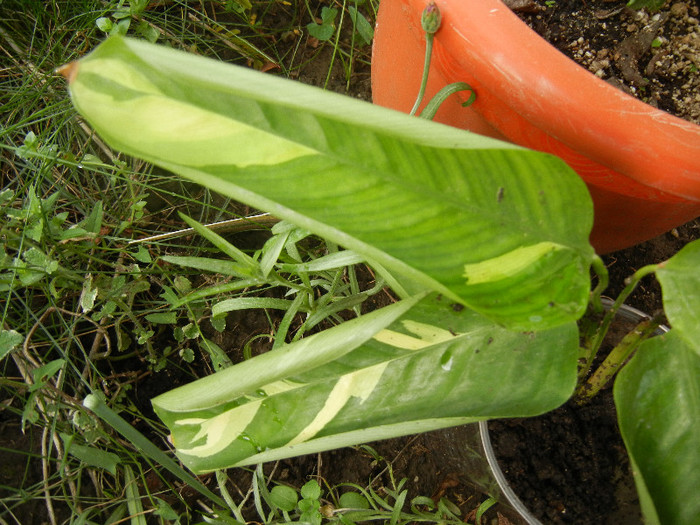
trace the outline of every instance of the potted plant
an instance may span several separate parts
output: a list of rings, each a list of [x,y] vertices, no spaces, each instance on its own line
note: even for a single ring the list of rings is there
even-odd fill
[[[458,103],[465,95],[446,101],[435,120],[538,150],[552,153],[564,159],[586,182],[595,204],[595,222],[591,239],[599,254],[617,250],[651,238],[700,215],[700,127],[654,108],[620,91],[573,62],[534,32],[499,0],[437,0],[443,23],[435,38],[432,65],[426,94],[428,99],[444,85],[455,82],[468,82],[474,89],[478,98],[466,109]],[[407,112],[412,106],[422,73],[425,36],[419,20],[428,0],[383,0],[379,7],[372,59],[372,86],[374,103]]]
[[[349,259],[367,261],[401,299],[395,303],[235,365],[153,399],[154,408],[170,429],[179,459],[196,473],[261,462],[363,442],[494,418],[532,416],[552,410],[572,396],[597,351],[606,326],[638,280],[652,272],[663,282],[666,313],[673,328],[668,334],[643,342],[615,384],[621,429],[634,467],[645,516],[667,523],[693,523],[700,511],[693,495],[700,473],[697,443],[700,420],[700,336],[698,332],[700,243],[691,244],[666,264],[640,268],[580,353],[578,321],[587,309],[602,310],[600,295],[607,283],[605,267],[588,242],[593,216],[592,203],[582,180],[558,158],[278,78],[126,38],[112,37],[85,58],[64,68],[75,107],[108,144],[278,216],[347,248]],[[263,281],[273,272],[266,255],[245,255],[202,225],[190,224],[234,260],[229,271],[243,282]],[[269,249],[273,250],[290,230],[288,224],[274,230]],[[589,271],[593,267],[599,282],[591,294]],[[96,396],[89,396],[85,404],[96,407]]]

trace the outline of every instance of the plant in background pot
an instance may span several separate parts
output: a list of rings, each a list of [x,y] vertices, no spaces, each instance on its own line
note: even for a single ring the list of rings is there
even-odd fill
[[[448,100],[437,114],[436,120],[482,134],[508,140],[523,146],[552,153],[564,159],[587,183],[595,205],[595,222],[591,239],[599,254],[620,249],[651,238],[700,215],[700,127],[654,108],[618,90],[570,60],[533,31],[499,0],[437,0],[443,22],[434,39],[432,68],[426,93],[429,97],[445,85],[455,82],[468,82],[477,94],[476,102],[467,108],[460,107],[459,99]],[[406,112],[412,107],[423,70],[424,33],[419,20],[428,0],[382,0],[378,14],[372,65],[372,86],[374,103]]]
[[[494,418],[533,416],[552,410],[571,398],[579,381],[579,358],[588,364],[597,348],[598,330],[581,356],[577,320],[590,308],[600,310],[600,294],[606,283],[606,270],[588,242],[593,213],[590,197],[579,177],[555,157],[281,79],[134,40],[113,36],[85,58],[64,68],[75,107],[108,144],[286,220],[342,246],[372,266],[400,297],[400,301],[235,365],[153,399],[154,409],[170,429],[179,459],[196,473],[299,455],[374,440]],[[697,440],[700,433],[700,330],[695,321],[700,310],[700,283],[695,269],[700,262],[700,244],[692,244],[665,264],[639,270],[632,281],[654,270],[664,286],[666,311],[673,327],[668,334],[644,342],[618,377],[615,387],[622,433],[634,466],[645,516],[668,523],[691,523],[700,516],[700,505],[693,498],[700,474]],[[241,279],[263,279],[270,268],[247,256],[235,264]],[[590,294],[590,267],[600,276],[598,286]],[[274,246],[289,228],[279,228],[270,241]],[[225,249],[224,240],[209,232],[206,237]],[[100,400],[90,395],[85,404],[96,406]]]

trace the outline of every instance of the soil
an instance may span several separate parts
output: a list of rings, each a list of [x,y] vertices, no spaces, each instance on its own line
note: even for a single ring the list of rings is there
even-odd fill
[[[626,7],[626,0],[561,0],[554,2],[546,0],[506,0],[506,4],[539,34],[565,54],[607,82],[653,106],[700,125],[700,23],[698,19],[700,10],[695,0],[670,0],[656,14],[643,10],[633,10]]]
[[[544,523],[560,524],[573,523],[584,525],[635,525],[643,522],[638,500],[624,445],[618,431],[611,390],[595,397],[594,402],[584,407],[569,403],[550,413],[534,418],[493,421],[489,423],[489,431],[499,464],[512,489],[530,512]]]

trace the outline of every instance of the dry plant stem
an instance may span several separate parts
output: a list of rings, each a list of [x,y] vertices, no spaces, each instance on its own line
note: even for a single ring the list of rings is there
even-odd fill
[[[603,362],[595,371],[585,383],[580,386],[575,396],[576,403],[582,405],[587,403],[607,384],[621,368],[634,351],[636,350],[640,343],[654,333],[661,323],[661,319],[655,318],[645,320],[638,324],[633,331],[625,335],[621,342],[610,352]]]
[[[204,225],[204,227],[218,233],[232,233],[251,230],[268,228],[280,222],[280,219],[274,217],[267,213],[217,222]],[[188,235],[195,233],[194,228],[186,228],[177,231],[151,236],[145,238],[129,241],[128,245],[156,242]]]
[[[43,429],[41,442],[42,462],[42,473],[44,497],[49,518],[52,525],[57,525],[57,522],[49,488],[48,445],[47,447],[48,435],[50,431],[48,426]]]

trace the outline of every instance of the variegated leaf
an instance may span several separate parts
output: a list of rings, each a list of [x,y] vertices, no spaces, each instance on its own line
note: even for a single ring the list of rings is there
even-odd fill
[[[257,381],[250,380],[265,373],[264,355],[249,360],[245,371],[235,366],[216,374],[223,390],[217,393],[226,401],[215,407],[210,405],[185,409],[172,399],[157,398],[153,400],[157,413],[170,428],[181,460],[196,472],[266,461],[366,441],[424,431],[495,417],[535,415],[552,409],[566,401],[573,391],[576,379],[577,331],[574,323],[538,333],[508,331],[470,310],[457,308],[444,298],[432,296],[425,299],[388,327],[376,332],[372,338],[350,352],[288,377]],[[344,338],[345,323],[324,333],[330,338]],[[186,386],[186,395],[172,391],[180,400],[194,394],[195,383]],[[279,348],[280,356],[295,347]],[[200,388],[208,390],[205,379]]]
[[[87,57],[65,69],[74,105],[110,145],[294,223],[335,242],[428,289],[437,291],[515,329],[542,329],[575,320],[584,312],[589,288],[588,269],[594,252],[587,240],[592,226],[592,205],[585,186],[572,170],[557,158],[389,110],[294,82],[130,39],[113,36]]]

